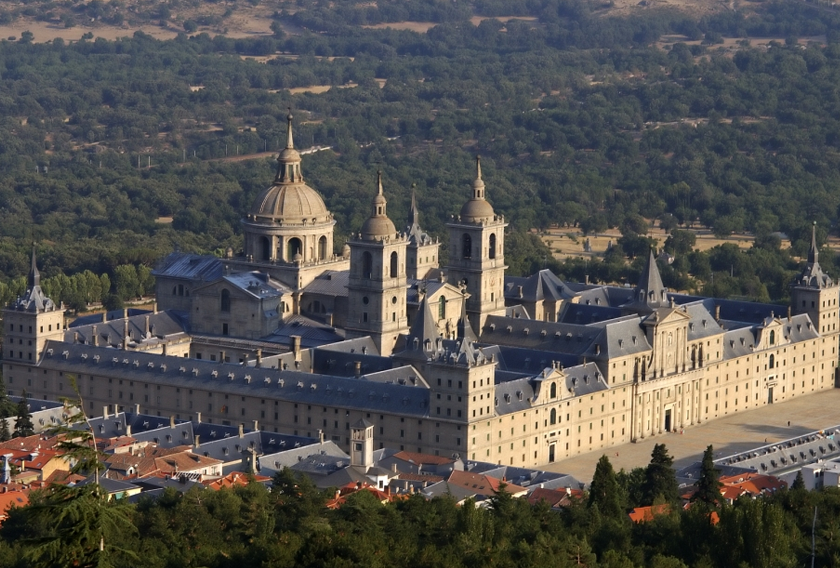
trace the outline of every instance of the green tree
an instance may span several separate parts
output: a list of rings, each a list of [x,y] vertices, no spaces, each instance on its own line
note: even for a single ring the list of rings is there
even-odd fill
[[[678,498],[678,487],[673,466],[673,457],[668,454],[665,444],[656,444],[651,455],[651,460],[645,471],[645,478],[644,495],[646,504],[651,505],[658,500],[663,500],[668,503],[675,503]]]
[[[691,500],[699,501],[713,507],[719,503],[721,497],[720,490],[722,486],[719,480],[720,471],[714,466],[713,447],[710,444],[704,452],[701,464],[701,468],[700,477],[697,484],[697,489]]]
[[[22,399],[18,403],[15,418],[15,425],[12,437],[26,437],[34,434],[34,427],[25,391],[22,395]]]
[[[597,464],[589,491],[588,507],[596,506],[601,514],[611,518],[617,518],[624,513],[622,504],[623,500],[622,491],[611,463],[606,455],[602,455]]]
[[[0,442],[8,441],[12,437],[9,428],[8,421],[4,418],[0,418]]]

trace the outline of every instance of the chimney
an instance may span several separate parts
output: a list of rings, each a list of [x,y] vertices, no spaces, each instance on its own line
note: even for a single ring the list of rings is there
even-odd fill
[[[128,310],[128,308],[123,308],[123,318],[126,319],[129,317]]]
[[[201,421],[202,416],[200,411],[198,412],[196,412],[196,422],[197,424],[201,424],[202,420]]]
[[[254,421],[253,419],[253,429],[254,431],[258,431],[259,429],[259,421],[255,419]]]
[[[103,312],[102,315],[102,322],[105,323],[107,322],[107,312]]]
[[[144,319],[144,331],[145,337],[149,338],[150,332],[150,316],[146,315]]]
[[[162,344],[162,353],[165,357],[167,354],[167,343],[165,342],[163,343]]]
[[[601,349],[601,348],[600,344],[596,343],[595,346],[595,354],[596,356],[600,355]]]
[[[323,430],[319,428],[318,433],[320,444],[324,444],[325,440],[325,436]]]
[[[787,308],[787,320],[790,321],[790,319],[791,321],[792,311],[790,304]]]
[[[79,342],[79,336],[78,332],[74,331],[73,334],[73,344],[78,344]]]
[[[354,363],[354,373],[357,378],[361,376],[361,361],[357,360]]]
[[[194,442],[194,446],[195,448],[199,448],[200,446],[200,435],[195,435]]]
[[[261,368],[262,356],[262,351],[259,347],[256,351],[256,368]]]
[[[154,303],[153,301],[152,308],[153,314],[157,314],[158,312],[158,306],[156,300]]]
[[[220,363],[224,363],[225,362],[226,352],[223,350],[220,351],[220,356],[219,361]]]
[[[720,320],[720,305],[716,304],[715,307],[715,320],[719,322]]]
[[[393,473],[398,473],[398,469],[397,464],[398,463],[394,462],[391,467]]]
[[[96,325],[92,325],[92,343],[95,347],[99,345],[99,337]]]
[[[104,419],[110,418],[109,417],[109,407],[108,405],[104,405],[103,408],[103,412],[102,414]]]
[[[137,415],[141,414],[140,413],[140,405],[139,403],[135,403],[134,408],[134,413]]]
[[[519,285],[521,286],[517,286],[518,293],[518,297],[521,298],[523,297],[523,286]]]
[[[123,334],[123,342],[122,340],[124,350],[127,349],[129,340],[129,323],[128,319],[124,319]]]
[[[588,285],[589,285],[590,281],[589,279],[589,275],[587,274],[585,274],[585,284]]]
[[[238,432],[239,438],[244,438],[244,424],[240,423],[239,425]]]
[[[295,361],[300,361],[301,349],[301,336],[297,335],[290,335],[291,343],[291,348],[293,352],[295,357]]]
[[[126,430],[125,434],[127,437],[131,437],[132,436],[132,432],[131,425],[129,424],[126,425]]]
[[[170,428],[175,428],[175,417],[174,415],[170,415]]]
[[[249,448],[249,453],[248,457],[249,461],[249,471],[251,475],[256,475],[258,471],[257,454],[255,450]]]

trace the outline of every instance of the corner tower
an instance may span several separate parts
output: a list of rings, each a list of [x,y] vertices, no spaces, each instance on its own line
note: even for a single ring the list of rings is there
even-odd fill
[[[472,185],[472,198],[462,206],[459,216],[454,216],[448,224],[450,241],[449,263],[446,268],[449,281],[453,283],[463,282],[469,296],[466,307],[467,316],[474,329],[481,330],[487,317],[491,315],[504,314],[504,278],[506,266],[504,262],[504,230],[507,225],[503,216],[496,215],[491,204],[485,198],[485,185],[482,179],[480,158],[476,157],[476,178]]]
[[[364,223],[360,232],[348,241],[350,249],[350,271],[348,285],[348,311],[346,327],[347,338],[370,336],[383,356],[390,356],[399,335],[408,332],[406,309],[406,253],[408,238],[403,234],[398,233],[386,210],[387,202],[383,194],[381,172],[377,174],[377,193],[373,200],[371,215]]]
[[[819,253],[816,241],[816,222],[812,227],[812,237],[806,265],[792,284],[791,293],[792,312],[796,314],[807,313],[821,335],[840,333],[840,319],[838,319],[838,300],[840,296],[840,287],[826,274],[822,270],[818,260]]]
[[[50,298],[45,295],[40,285],[40,274],[37,266],[35,248],[33,245],[30,274],[28,275],[27,290],[24,296],[18,298],[3,310],[3,324],[5,329],[4,358],[4,373],[8,378],[11,364],[19,363],[29,365],[35,365],[47,340],[63,340],[64,317],[63,306],[57,306]]]

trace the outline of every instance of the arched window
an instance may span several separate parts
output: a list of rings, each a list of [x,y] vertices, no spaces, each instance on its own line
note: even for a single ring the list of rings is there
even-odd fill
[[[321,260],[325,260],[327,257],[327,239],[325,236],[321,236],[318,242],[318,258]]]
[[[390,256],[390,277],[395,279],[398,275],[398,252],[392,252]]]
[[[489,259],[496,259],[496,234],[491,234],[489,238]]]
[[[231,305],[230,292],[226,289],[221,290],[220,305],[220,310],[227,313],[231,311]]]
[[[439,304],[439,319],[445,319],[446,317],[446,298],[443,296],[441,296]]]
[[[295,260],[295,256],[299,254],[302,256],[302,244],[299,238],[292,238],[288,241],[287,250],[287,256],[286,260],[291,261]]]
[[[362,256],[362,278],[371,278],[372,274],[372,257],[371,252],[365,251]]]
[[[770,345],[774,345],[775,343],[775,330],[771,330],[770,332],[769,339],[769,343]]]
[[[775,360],[775,356],[772,354],[771,353],[769,360],[769,368],[772,369],[774,368]]]
[[[467,259],[471,258],[472,248],[471,238],[469,234],[464,234],[462,237],[462,258]]]
[[[554,399],[555,398],[557,397],[557,387],[556,383],[551,383],[550,390],[550,398]]]
[[[271,256],[271,246],[270,241],[268,237],[263,236],[260,240],[260,258],[263,260],[270,260]]]
[[[550,412],[550,425],[555,425],[556,423],[557,413],[556,409],[552,408]]]

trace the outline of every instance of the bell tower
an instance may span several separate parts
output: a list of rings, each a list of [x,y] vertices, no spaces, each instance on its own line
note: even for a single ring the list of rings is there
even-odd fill
[[[806,265],[800,274],[792,284],[791,291],[791,311],[796,314],[807,313],[820,335],[826,335],[840,333],[840,318],[838,318],[838,301],[840,297],[840,287],[826,274],[822,270],[818,260],[819,252],[816,241],[816,222],[812,227],[812,237]]]
[[[28,275],[27,290],[24,296],[18,298],[3,310],[3,324],[5,328],[4,359],[4,370],[9,372],[9,366],[15,363],[30,365],[36,364],[47,340],[64,340],[64,313],[63,306],[57,306],[50,298],[45,295],[40,285],[40,273],[37,267],[35,248],[33,244],[30,274]]]
[[[463,284],[469,296],[466,307],[467,316],[472,326],[480,334],[488,315],[503,315],[505,311],[504,296],[504,278],[506,266],[504,260],[504,230],[507,225],[503,216],[495,214],[492,206],[485,198],[485,185],[482,179],[480,158],[476,157],[476,178],[472,185],[472,198],[462,206],[459,216],[454,216],[448,224],[450,245],[449,262],[446,271],[450,282]]]
[[[348,284],[348,313],[346,325],[347,338],[370,336],[383,356],[389,356],[393,350],[399,335],[408,332],[406,309],[406,255],[408,239],[404,234],[397,233],[395,226],[386,213],[387,202],[383,193],[381,172],[378,172],[377,193],[373,200],[371,215],[364,223],[360,232],[348,241],[350,249],[350,272]]]

